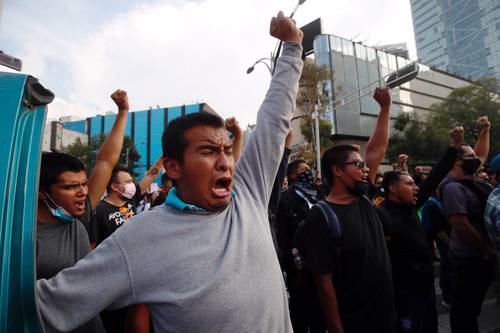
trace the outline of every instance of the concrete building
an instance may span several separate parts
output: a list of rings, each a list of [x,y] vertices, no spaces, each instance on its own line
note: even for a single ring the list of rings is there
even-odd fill
[[[71,130],[64,127],[62,122],[65,117],[61,117],[59,121],[57,120],[50,119],[46,122],[43,137],[42,151],[60,151],[64,148],[74,143],[78,138],[83,144],[87,144],[88,140],[88,136],[86,134]]]
[[[359,144],[363,151],[374,128],[380,107],[372,97],[374,89],[378,86],[383,86],[389,75],[412,63],[409,59],[399,56],[333,35],[322,34],[316,37],[314,44],[315,61],[318,66],[326,66],[329,72],[329,78],[321,84],[323,93],[328,99],[328,104],[325,111],[325,118],[329,120],[332,125],[332,136],[335,142],[339,143],[344,142]],[[470,81],[424,65],[419,63],[420,71],[415,79],[391,90],[393,102],[391,115],[392,121],[400,112],[415,112],[424,119],[429,113],[432,104],[442,102],[449,94],[455,88],[467,85]]]
[[[438,0],[410,0],[417,51],[420,62],[463,77],[473,80],[484,77],[496,77],[500,82],[500,2],[496,0],[456,0],[452,1]]]

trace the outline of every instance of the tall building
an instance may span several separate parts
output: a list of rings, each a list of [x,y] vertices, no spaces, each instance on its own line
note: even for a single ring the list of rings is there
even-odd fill
[[[390,75],[406,66],[411,66],[411,61],[406,58],[339,37],[333,35],[321,34],[314,39],[314,51],[316,64],[320,67],[325,66],[329,73],[329,78],[321,83],[323,95],[327,97],[328,103],[324,116],[332,125],[332,138],[337,143],[345,142],[359,144],[363,150],[375,126],[380,107],[372,97],[374,91],[377,86],[384,86]],[[419,64],[419,74],[412,80],[391,90],[392,98],[392,104],[391,121],[402,112],[414,112],[424,121],[431,111],[431,105],[442,102],[454,88],[469,85],[470,81],[443,71]],[[391,134],[396,130],[392,129]]]
[[[500,82],[500,2],[496,0],[410,0],[417,51],[420,62],[472,80],[487,77],[496,77]]]
[[[162,154],[162,146],[161,139],[164,129],[169,122],[182,115],[198,112],[207,112],[216,114],[214,110],[206,103],[199,103],[195,104],[163,108],[159,107],[141,111],[133,111],[129,113],[126,124],[125,135],[131,137],[140,156],[135,170],[140,180],[145,172]],[[62,122],[63,128],[86,134],[89,140],[94,136],[102,134],[106,135],[110,132],[117,115],[113,113],[104,115],[99,115],[78,121]]]

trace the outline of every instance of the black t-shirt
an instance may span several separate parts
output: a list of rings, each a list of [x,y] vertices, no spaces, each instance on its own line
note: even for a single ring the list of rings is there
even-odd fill
[[[341,229],[341,236],[338,241],[333,238],[321,214],[317,208],[313,208],[306,222],[305,239],[305,251],[304,255],[307,268],[313,272],[323,274],[332,273],[333,281],[336,291],[341,319],[346,333],[370,332],[375,333],[385,333],[394,331],[395,319],[392,279],[390,262],[380,221],[375,210],[367,198],[357,197],[354,202],[348,205],[340,205],[329,203],[337,215]]]
[[[382,223],[387,245],[391,260],[393,276],[393,280],[395,287],[409,289],[415,292],[427,293],[434,288],[433,261],[433,257],[428,245],[423,229],[414,207],[398,204],[386,198],[382,206],[376,208]]]
[[[136,193],[134,197],[126,202],[123,206],[116,206],[105,201],[105,199],[101,200],[96,209],[93,223],[96,225],[97,231],[97,236],[96,240],[98,245],[99,244],[108,237],[129,219],[136,214],[136,208],[142,197],[140,187],[136,184]]]

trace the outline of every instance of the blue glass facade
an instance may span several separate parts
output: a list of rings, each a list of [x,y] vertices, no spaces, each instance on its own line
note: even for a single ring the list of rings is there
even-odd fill
[[[423,63],[469,79],[478,79],[484,77],[495,77],[500,81],[500,2],[487,0],[457,0],[453,1],[445,0],[411,0],[412,15],[418,56]]]
[[[66,122],[64,124],[64,128],[81,133],[87,133],[87,124],[86,120],[82,120],[78,121]]]
[[[125,135],[130,136],[133,140],[137,150],[141,157],[137,164],[136,171],[138,175],[138,180],[142,178],[145,172],[162,154],[162,144],[161,140],[164,129],[167,124],[174,119],[183,115],[198,112],[203,112],[205,107],[211,110],[206,104],[191,104],[189,105],[178,106],[167,108],[159,108],[141,111],[130,112],[128,116],[125,131]],[[65,128],[88,134],[89,138],[102,133],[107,135],[111,130],[116,118],[116,114],[108,114],[104,116],[99,115],[85,120],[62,123]],[[161,182],[158,178],[157,183]]]

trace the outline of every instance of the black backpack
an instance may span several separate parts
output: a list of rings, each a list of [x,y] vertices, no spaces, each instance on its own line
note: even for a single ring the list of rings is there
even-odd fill
[[[477,197],[480,203],[481,215],[484,216],[485,211],[488,198],[490,194],[494,189],[489,183],[482,181],[471,179],[464,179],[459,181],[460,185],[461,184],[473,192]]]

